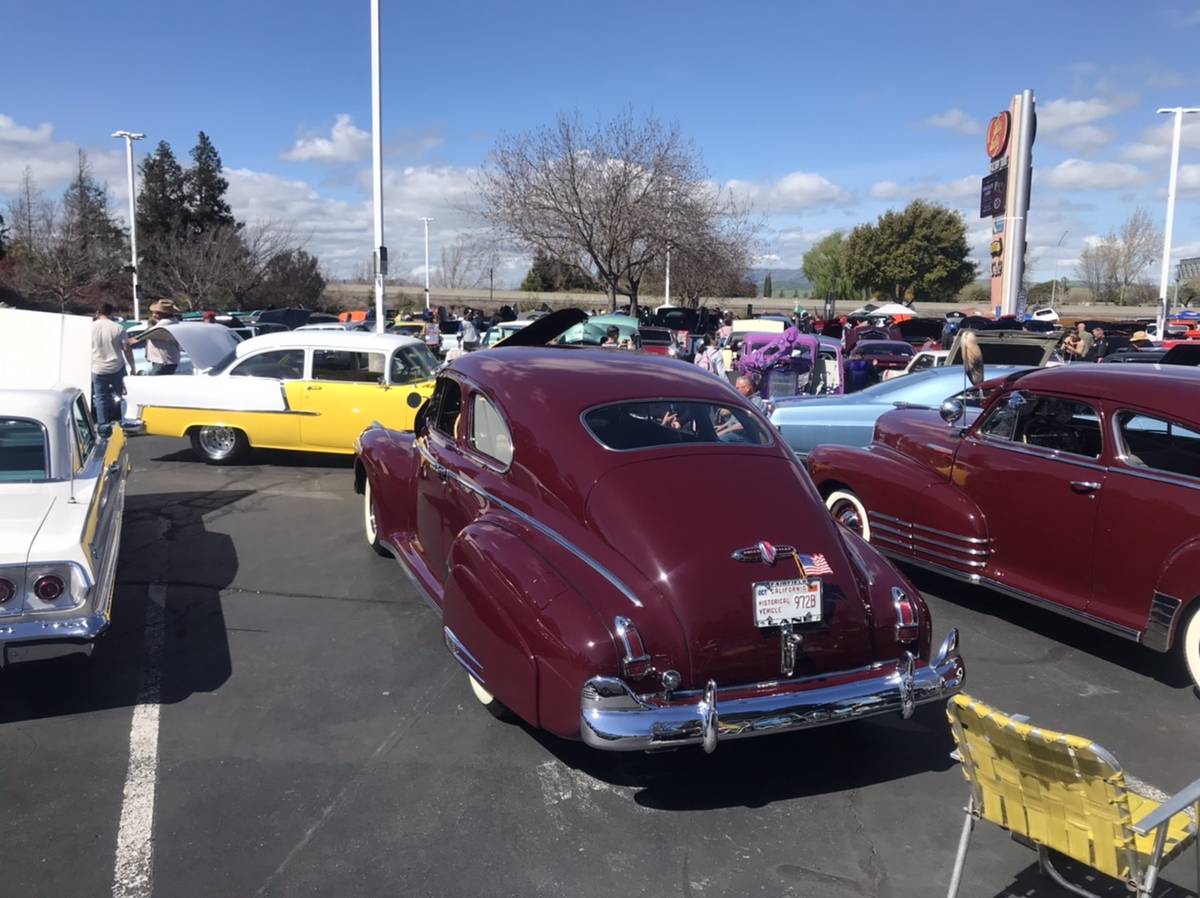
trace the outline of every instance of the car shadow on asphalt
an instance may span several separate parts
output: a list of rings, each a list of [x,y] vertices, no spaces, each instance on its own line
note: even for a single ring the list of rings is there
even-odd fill
[[[947,770],[954,763],[949,756],[954,745],[941,703],[920,707],[909,721],[890,716],[803,731],[720,743],[710,756],[696,746],[662,753],[598,751],[579,742],[568,741],[519,724],[563,764],[608,784],[636,788],[634,800],[643,807],[669,811],[689,811],[739,807],[761,808],[778,801],[853,790],[922,773]]]
[[[254,492],[243,490],[140,494],[127,496],[122,531],[122,540],[110,628],[99,638],[90,659],[79,655],[14,665],[0,672],[0,723],[77,714],[135,705],[138,701],[145,650],[147,617],[153,594],[166,597],[163,612],[160,702],[167,705],[220,687],[231,675],[231,663],[220,592],[234,581],[239,563],[231,537],[207,529],[206,522]]]
[[[353,467],[354,457],[348,454],[262,449],[251,449],[242,462],[227,466],[234,470],[259,466],[346,469]],[[184,448],[177,451],[163,454],[150,459],[155,462],[179,462],[203,465],[207,463],[188,448]]]
[[[1173,688],[1187,689],[1193,686],[1185,669],[1172,655],[1160,653],[1102,630],[1007,596],[985,587],[971,585],[924,570],[901,564],[905,571],[920,590],[970,611],[985,613],[1048,638],[1076,650],[1120,666]],[[1027,658],[1013,658],[1012,663],[1028,664]],[[969,641],[970,633],[964,632],[964,640]]]

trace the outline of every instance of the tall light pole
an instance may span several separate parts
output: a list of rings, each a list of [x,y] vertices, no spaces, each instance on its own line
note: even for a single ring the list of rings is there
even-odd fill
[[[424,273],[425,286],[424,293],[424,299],[425,309],[428,311],[430,307],[429,238],[429,223],[435,220],[430,217],[425,217],[420,219],[424,224],[424,252],[425,256]]]
[[[670,269],[671,257],[670,246],[669,243],[666,251],[665,264],[664,302],[664,305],[670,306]]]
[[[1056,245],[1056,254],[1054,272],[1054,278],[1052,282],[1052,294],[1050,303],[1050,307],[1053,308],[1055,303],[1058,271],[1059,262],[1057,250],[1060,249],[1065,239],[1070,231],[1065,229]]]
[[[136,203],[132,141],[143,139],[145,135],[139,132],[132,132],[125,130],[119,130],[112,133],[111,137],[124,139],[126,143],[129,222],[130,230],[130,267],[132,282],[133,306],[133,320],[140,320],[140,305],[138,293],[138,261],[136,227]]]
[[[1158,108],[1158,114],[1172,114],[1174,118],[1173,138],[1168,189],[1166,218],[1160,280],[1158,326],[1158,339],[1164,338],[1168,313],[1168,287],[1174,213],[1183,115],[1200,113],[1200,108],[1194,107]]]
[[[372,126],[373,185],[374,269],[375,329],[378,334],[384,332],[385,282],[387,271],[387,249],[384,244],[381,97],[380,10],[380,0],[371,0]]]

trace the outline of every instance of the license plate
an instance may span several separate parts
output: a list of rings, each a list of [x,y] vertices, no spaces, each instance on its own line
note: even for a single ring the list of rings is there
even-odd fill
[[[822,617],[822,582],[819,578],[795,579],[754,583],[752,589],[754,602],[755,624],[759,628],[779,626],[786,621],[797,623],[808,623],[819,622]]]

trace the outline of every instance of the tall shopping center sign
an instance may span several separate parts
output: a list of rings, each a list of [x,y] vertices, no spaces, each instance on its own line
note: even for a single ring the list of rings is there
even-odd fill
[[[1020,94],[1014,95],[1009,108],[991,119],[986,133],[986,149],[989,160],[989,173],[982,179],[980,217],[993,221],[990,245],[991,289],[992,304],[997,314],[1024,317],[1026,312],[1026,296],[1022,286],[1025,262],[1026,230],[1032,175],[1032,146],[1036,131],[1036,112],[1033,90],[1025,90]]]

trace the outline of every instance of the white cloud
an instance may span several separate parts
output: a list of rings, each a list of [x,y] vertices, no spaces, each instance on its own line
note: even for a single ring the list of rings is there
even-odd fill
[[[1122,157],[1137,161],[1150,161],[1168,158],[1173,138],[1173,117],[1163,116],[1161,123],[1147,128],[1143,132],[1139,140],[1128,146],[1122,151]],[[1184,115],[1181,132],[1181,149],[1200,149],[1200,115]]]
[[[1200,192],[1200,164],[1180,165],[1178,176],[1177,190],[1181,192],[1191,193]]]
[[[727,182],[724,186],[739,199],[750,202],[760,211],[772,213],[792,213],[820,206],[851,202],[851,194],[825,177],[815,173],[797,171],[788,174],[774,181],[758,183],[734,180]]]
[[[1096,98],[1081,100],[1058,98],[1037,106],[1038,127],[1039,133],[1049,134],[1069,128],[1090,124],[1101,120],[1119,112],[1128,105],[1128,99],[1106,99]]]
[[[942,113],[931,116],[925,120],[925,124],[931,127],[947,129],[966,135],[975,135],[982,132],[982,127],[980,123],[959,108],[955,107],[949,109]]]
[[[980,176],[969,175],[954,180],[942,182],[925,181],[902,185],[890,180],[877,182],[869,188],[870,197],[886,200],[919,198],[947,202],[962,200],[977,195],[980,189]]]
[[[1113,129],[1089,124],[1069,128],[1053,136],[1054,142],[1065,149],[1076,153],[1087,154],[1102,149],[1116,139],[1118,133]]]
[[[293,161],[302,161],[332,164],[355,162],[365,157],[370,151],[370,134],[354,125],[352,117],[348,114],[338,114],[328,137],[311,136],[298,138],[292,148],[281,154],[282,159]]]
[[[1038,186],[1056,189],[1087,190],[1092,189],[1105,190],[1126,188],[1138,185],[1144,182],[1146,178],[1145,173],[1132,164],[1108,162],[1092,162],[1073,158],[1065,160],[1051,169],[1040,170],[1037,175]]]
[[[893,181],[887,180],[877,182],[870,187],[869,192],[870,196],[879,199],[891,199],[900,196],[902,192],[900,185]]]
[[[54,139],[54,125],[46,123],[31,127],[20,124],[10,117],[0,114],[0,195],[11,195],[17,190],[27,166],[38,185],[49,197],[53,197],[70,182],[76,171],[79,146],[71,141]],[[127,196],[123,149],[114,149],[120,146],[114,139],[113,148],[86,148],[93,175],[97,181],[108,184],[113,200],[124,200]]]

